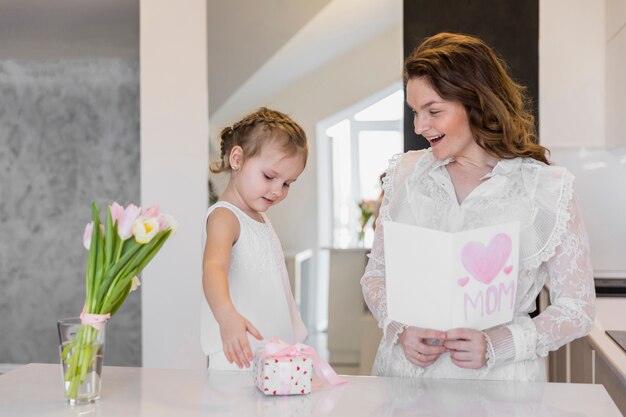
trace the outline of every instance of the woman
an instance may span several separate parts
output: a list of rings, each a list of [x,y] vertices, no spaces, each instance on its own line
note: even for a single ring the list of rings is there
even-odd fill
[[[407,101],[414,114],[415,132],[430,141],[430,149],[398,155],[391,162],[383,184],[384,196],[369,262],[361,282],[366,302],[384,332],[374,364],[373,374],[389,376],[458,378],[539,381],[546,380],[544,359],[548,352],[590,332],[595,314],[595,292],[585,229],[573,195],[573,176],[563,168],[549,165],[546,157],[547,149],[539,145],[534,132],[534,123],[523,88],[510,79],[503,63],[489,46],[477,38],[460,34],[441,33],[425,40],[404,63]],[[481,332],[470,329],[426,329],[410,327],[387,318],[383,232],[385,221],[393,221],[452,232],[516,221],[521,221],[519,274],[514,318],[510,323]],[[532,320],[529,315],[535,308],[535,299],[545,284],[549,285],[551,306]]]

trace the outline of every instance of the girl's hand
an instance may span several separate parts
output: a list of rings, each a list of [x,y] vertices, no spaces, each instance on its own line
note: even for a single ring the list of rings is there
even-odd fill
[[[235,362],[239,368],[250,366],[250,362],[254,357],[248,340],[247,333],[249,333],[260,341],[263,338],[257,329],[244,317],[236,312],[223,316],[219,323],[221,338],[223,343],[223,347],[226,358],[230,364]]]
[[[486,338],[483,332],[471,329],[460,328],[450,330],[446,332],[446,339],[444,343],[445,348],[450,352],[452,362],[456,365],[462,368],[474,369],[478,369],[482,367],[486,364],[487,343]]]
[[[446,340],[446,333],[431,329],[426,329],[414,327],[408,327],[399,335],[398,342],[402,346],[406,358],[410,362],[420,367],[426,367],[432,365],[446,349],[440,344]]]

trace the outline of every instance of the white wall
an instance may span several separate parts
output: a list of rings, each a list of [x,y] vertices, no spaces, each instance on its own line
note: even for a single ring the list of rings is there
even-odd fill
[[[540,0],[539,72],[540,76],[540,134],[543,144],[549,147],[589,147],[610,148],[626,144],[626,0]]]
[[[238,87],[236,91],[217,109],[212,109],[210,133],[216,149],[219,149],[219,134],[221,127],[230,125],[244,115],[267,103],[268,98],[298,83],[301,79],[325,66],[331,61],[386,31],[400,22],[402,15],[402,0],[332,0],[291,38],[285,45],[260,67],[256,67],[253,75]],[[219,63],[220,72],[227,74],[237,70],[230,70],[233,62],[226,60]],[[327,94],[337,94],[337,91],[331,91]]]
[[[303,127],[308,135],[310,151],[307,167],[290,191],[290,194],[285,202],[271,209],[268,213],[285,249],[311,248],[315,250],[317,260],[319,243],[318,228],[318,204],[316,123],[344,109],[401,80],[403,58],[402,43],[402,25],[398,24],[385,32],[334,60],[268,99],[267,105],[291,114]],[[322,299],[327,296],[326,283],[321,282],[317,289],[309,288],[309,291],[317,291]],[[318,322],[327,320],[325,311],[317,311]],[[318,271],[312,271],[315,277]]]
[[[613,147],[626,144],[626,0],[606,0],[606,7],[606,121],[606,141],[608,146]]]
[[[141,0],[140,70],[141,84],[141,195],[142,205],[159,203],[163,211],[172,214],[180,223],[180,227],[143,273],[142,296],[142,344],[143,366],[165,368],[199,368],[207,366],[200,347],[201,257],[200,234],[208,199],[208,107],[206,1],[194,0],[180,3],[163,0]]]
[[[539,128],[542,144],[548,147],[571,146],[603,146],[605,142],[605,7],[604,1],[590,0],[540,0],[539,65],[539,104],[540,123]]]

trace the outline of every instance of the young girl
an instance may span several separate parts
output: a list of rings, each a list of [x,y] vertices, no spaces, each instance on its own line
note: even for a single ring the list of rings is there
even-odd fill
[[[283,252],[279,241],[265,213],[269,208],[285,199],[290,187],[304,169],[308,153],[305,133],[301,127],[285,114],[265,108],[260,109],[221,131],[221,160],[210,168],[213,173],[230,172],[230,180],[218,202],[209,208],[204,236],[203,279],[204,293],[210,309],[204,307],[202,325],[207,337],[203,337],[203,349],[208,356],[210,369],[233,369],[250,366],[254,348],[260,346],[260,340],[278,337],[291,343],[302,342],[308,333],[298,314],[290,288]]]

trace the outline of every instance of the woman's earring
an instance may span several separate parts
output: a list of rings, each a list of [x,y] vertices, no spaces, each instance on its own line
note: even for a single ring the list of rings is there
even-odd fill
[[[239,168],[239,166],[237,165],[235,165],[231,167],[233,170],[238,170]]]

